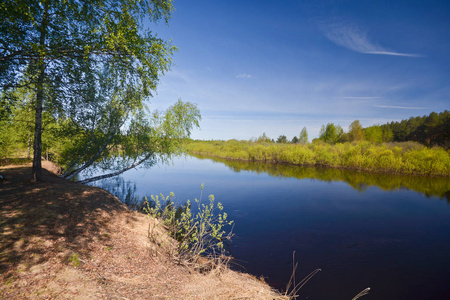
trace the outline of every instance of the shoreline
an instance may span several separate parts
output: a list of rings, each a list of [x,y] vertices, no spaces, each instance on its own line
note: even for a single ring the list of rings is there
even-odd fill
[[[225,266],[220,266],[207,273],[201,274],[184,266],[177,265],[170,257],[175,243],[160,226],[156,227],[156,241],[150,241],[148,235],[151,224],[155,225],[159,222],[140,213],[130,210],[112,194],[100,188],[70,182],[56,176],[57,165],[43,160],[43,182],[31,183],[31,164],[1,166],[0,170],[7,181],[0,182],[1,226],[2,240],[0,244],[0,296],[7,298],[87,298],[98,299],[121,297],[140,299],[219,299],[240,298],[263,299],[289,299],[273,289],[266,283],[248,274],[234,271]]]
[[[261,159],[257,159],[253,158],[249,159],[238,157],[237,158],[224,155],[220,155],[214,154],[210,152],[204,151],[205,152],[200,151],[190,150],[189,147],[185,148],[185,153],[189,155],[196,155],[203,156],[209,158],[218,158],[233,161],[251,162],[278,165],[287,165],[303,167],[312,167],[327,168],[344,170],[348,170],[358,172],[362,172],[378,174],[404,175],[408,175],[422,177],[433,177],[450,178],[450,173],[442,174],[434,174],[429,171],[428,173],[418,172],[409,172],[402,170],[397,170],[390,168],[383,169],[377,168],[370,168],[350,166],[336,165],[327,164],[321,163],[297,163],[286,161],[282,161]],[[246,154],[250,154],[250,152],[246,152]]]
[[[186,151],[186,154],[195,156],[196,155],[202,156],[206,158],[218,158],[231,161],[237,161],[248,162],[261,163],[275,165],[286,165],[304,167],[310,167],[327,168],[353,171],[357,172],[361,172],[378,174],[401,175],[405,175],[421,177],[431,177],[446,178],[450,178],[450,174],[431,174],[417,173],[389,170],[391,169],[381,169],[381,170],[365,168],[359,168],[343,166],[337,166],[322,164],[309,164],[307,163],[299,164],[287,162],[282,162],[274,161],[249,159],[239,158],[235,158],[224,156],[211,154],[203,152],[193,151]]]

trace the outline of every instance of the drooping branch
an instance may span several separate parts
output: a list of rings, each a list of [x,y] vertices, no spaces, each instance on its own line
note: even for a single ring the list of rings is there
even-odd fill
[[[73,161],[67,169],[61,176],[62,178],[66,178],[66,176],[68,176],[70,171],[79,163],[83,156],[87,153],[90,146],[92,142],[92,138],[91,138],[83,151],[78,157],[78,158]]]
[[[68,174],[62,177],[68,179],[69,179],[75,176],[87,168],[91,165],[98,159],[105,149],[114,136],[116,131],[112,131],[106,140],[96,153],[84,164],[79,168],[75,170],[74,170]]]
[[[93,164],[102,154],[113,138],[117,134],[127,118],[126,116],[128,115],[128,110],[126,110],[125,114],[124,112],[125,117],[123,117],[121,121],[116,124],[110,124],[110,128],[113,127],[114,128],[110,130],[110,134],[106,140],[101,146],[96,153],[79,168],[70,172],[69,173],[64,175],[63,178],[70,179],[72,178]]]
[[[147,160],[151,158],[155,154],[151,153],[147,155],[146,155],[143,159],[129,166],[118,171],[109,173],[104,175],[97,176],[75,182],[83,184],[95,181],[112,177],[119,175],[129,170],[138,166],[143,163]]]
[[[90,138],[88,143],[81,154],[74,160],[72,162],[67,169],[61,176],[63,178],[65,178],[69,173],[80,161],[86,154],[88,151],[91,144],[92,144],[94,133],[95,124],[97,113],[94,116],[91,131]]]

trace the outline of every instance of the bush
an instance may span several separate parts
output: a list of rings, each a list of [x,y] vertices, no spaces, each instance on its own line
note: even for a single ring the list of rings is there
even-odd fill
[[[207,256],[215,260],[221,260],[226,253],[224,246],[224,240],[231,240],[232,234],[225,231],[224,227],[228,225],[232,225],[234,221],[227,221],[227,214],[223,210],[223,205],[219,202],[215,206],[215,200],[213,195],[208,196],[209,202],[206,204],[202,203],[202,191],[200,197],[194,201],[197,207],[197,212],[193,215],[189,199],[183,206],[178,206],[172,201],[174,194],[170,192],[170,196],[164,197],[161,193],[160,196],[151,196],[152,202],[149,202],[147,198],[144,204],[144,210],[148,215],[161,220],[163,224],[171,236],[178,241],[177,250],[178,256],[177,258],[179,263],[197,263],[200,257]],[[200,189],[203,191],[203,184]]]
[[[441,175],[450,176],[450,156],[448,151],[438,147],[430,149],[415,142],[409,142],[376,144],[366,141],[356,141],[349,143],[331,145],[319,140],[307,145],[283,144],[264,144],[232,140],[227,142],[219,141],[212,142],[196,141],[187,146],[187,152],[237,160],[244,160],[301,165],[320,165],[332,167],[347,168],[359,170],[397,173],[416,174]]]

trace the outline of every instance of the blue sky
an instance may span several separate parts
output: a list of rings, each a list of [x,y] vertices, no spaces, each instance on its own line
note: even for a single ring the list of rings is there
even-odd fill
[[[260,136],[264,132],[273,139],[284,133],[290,140],[306,126],[310,139],[318,136],[321,125],[332,122],[347,129],[351,122],[358,119],[364,127],[450,109],[450,1],[355,1],[307,1],[281,0],[275,1],[239,0],[178,0],[169,26],[152,24],[152,28],[162,38],[171,38],[179,50],[173,57],[174,66],[161,80],[156,94],[151,101],[153,108],[164,108],[180,99],[196,103],[202,112],[201,129],[193,132],[192,137],[196,139],[247,139]]]

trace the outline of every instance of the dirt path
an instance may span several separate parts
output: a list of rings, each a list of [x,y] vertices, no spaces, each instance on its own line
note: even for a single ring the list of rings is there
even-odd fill
[[[56,176],[57,168],[49,162],[43,162],[44,170],[43,182],[33,183],[29,181],[31,170],[30,165],[0,167],[0,171],[6,180],[0,183],[0,299],[273,299],[281,297],[265,284],[251,276],[226,269],[215,270],[207,274],[199,274],[173,263],[168,253],[173,250],[173,242],[159,226],[153,234],[157,237],[152,244],[148,238],[148,226],[157,224],[155,219],[149,219],[144,215],[131,211],[115,197],[106,191],[99,188],[69,182]]]

